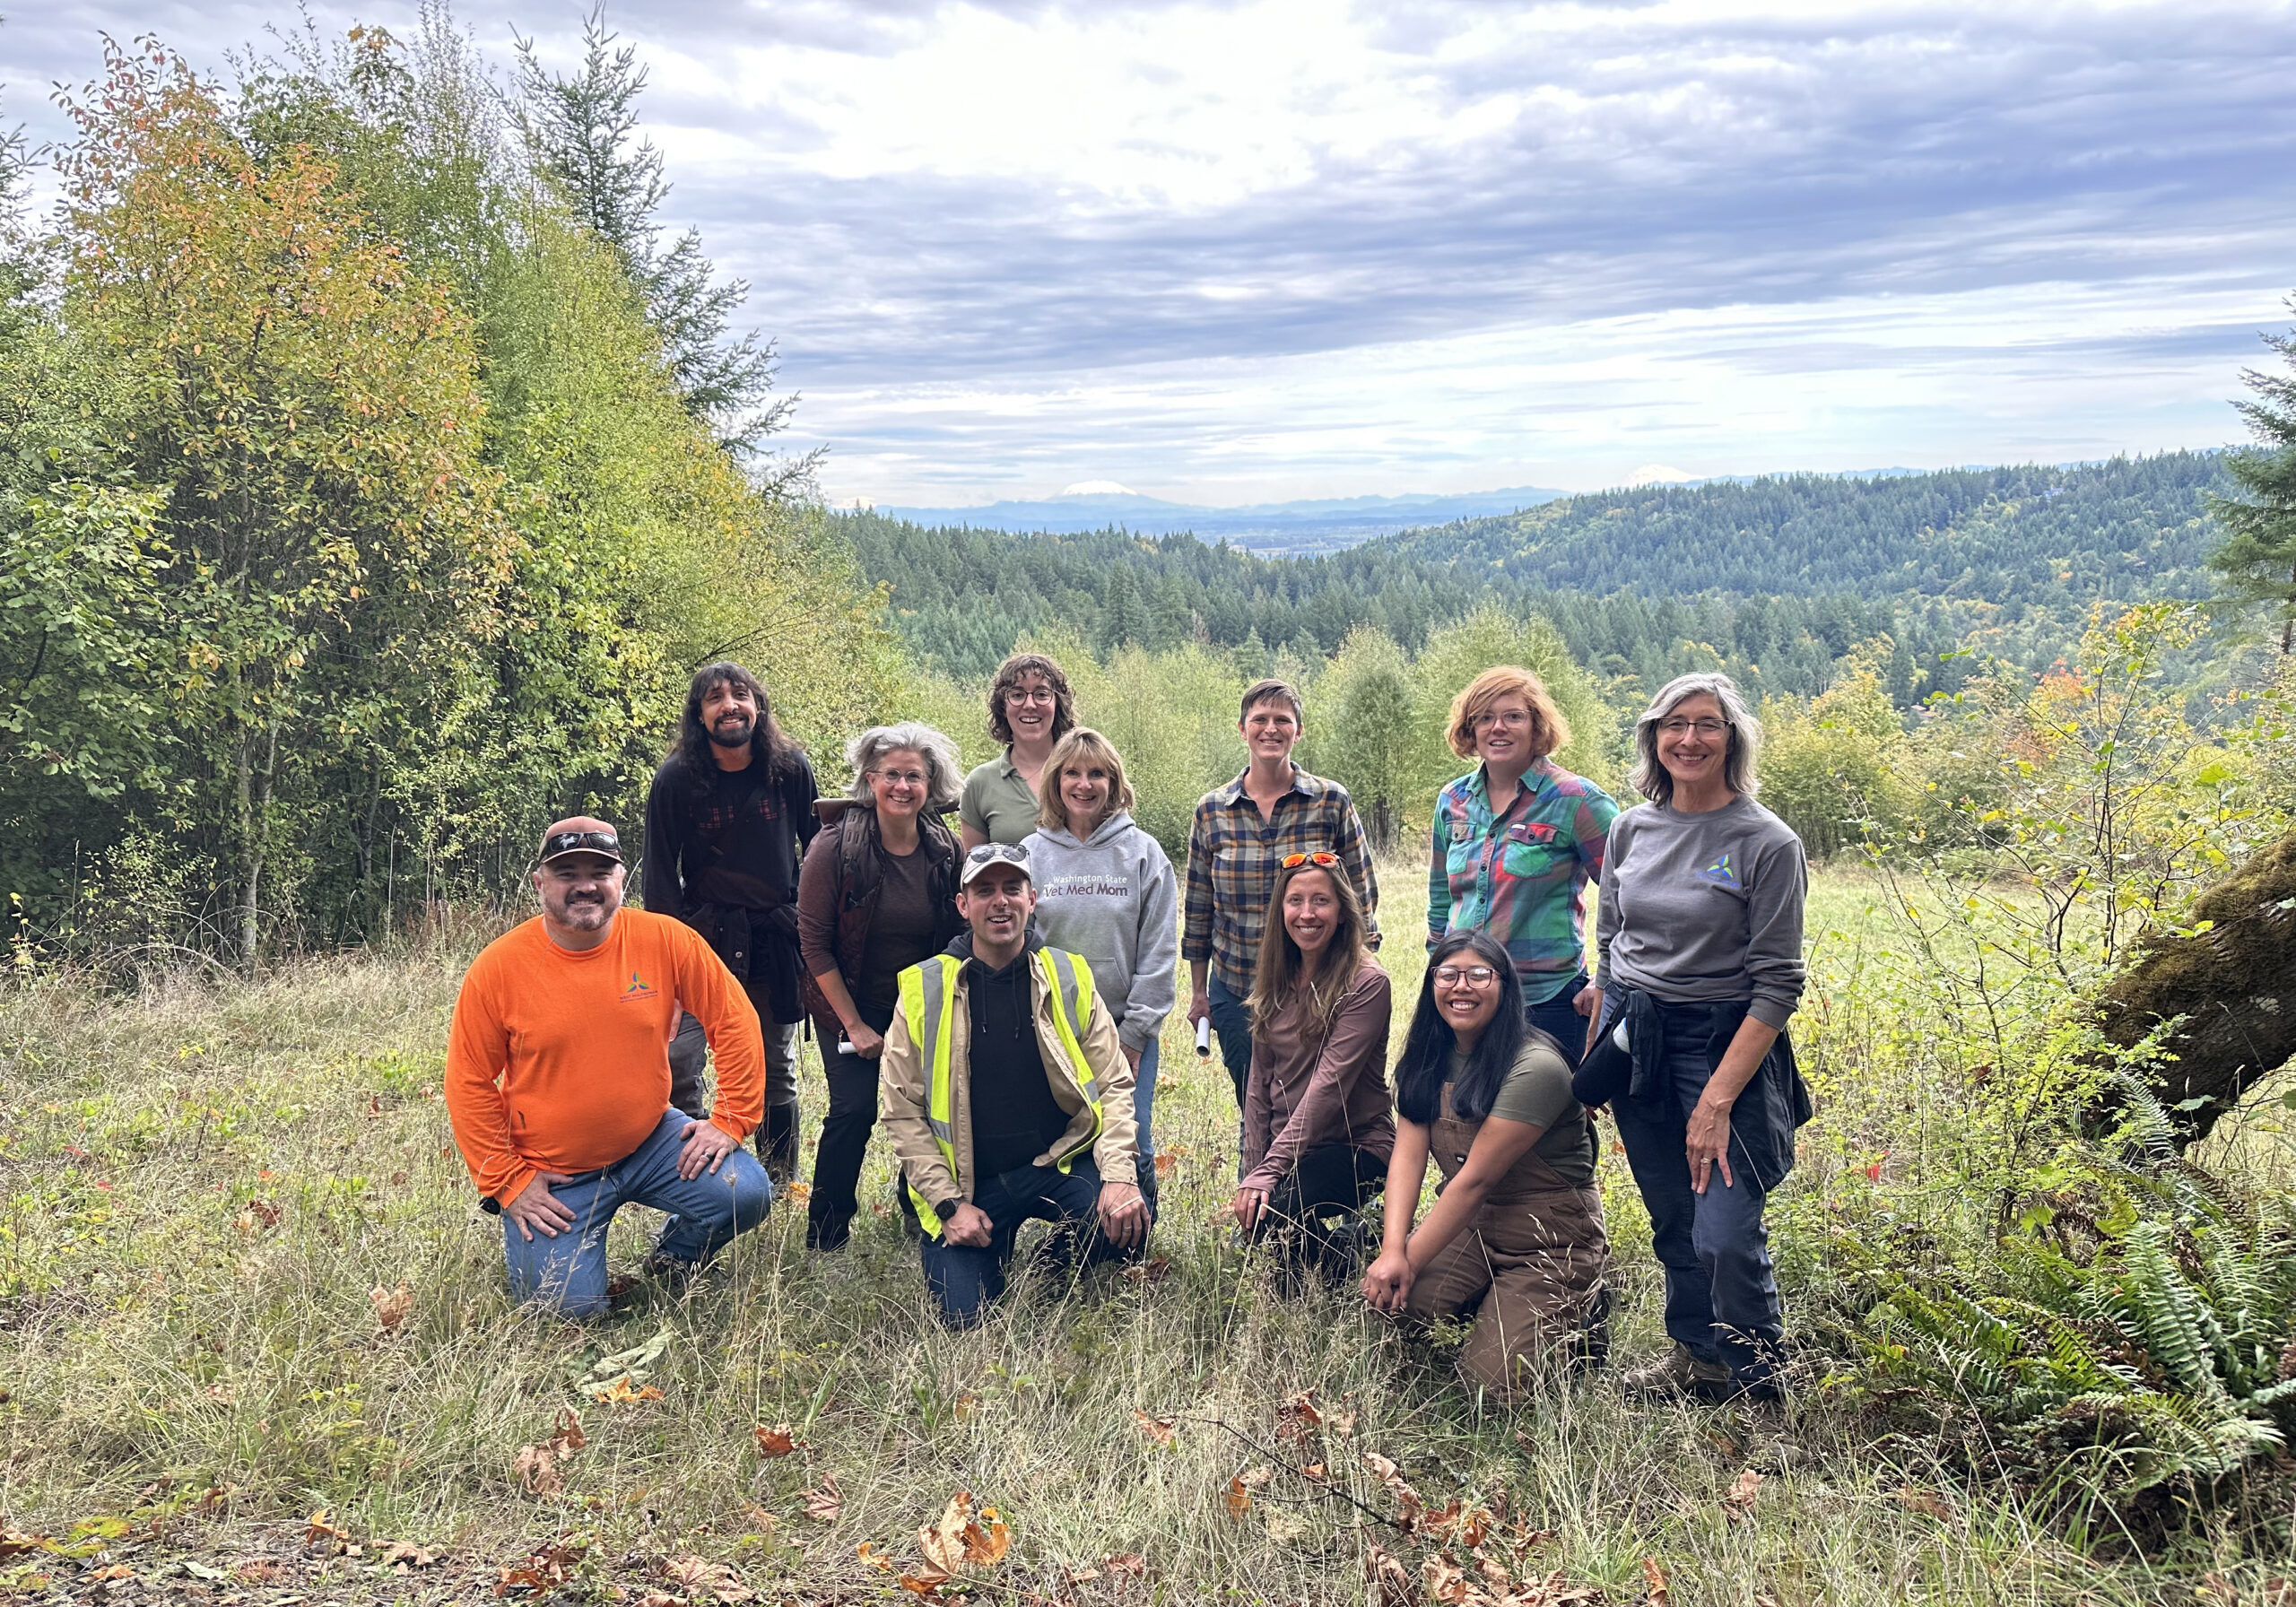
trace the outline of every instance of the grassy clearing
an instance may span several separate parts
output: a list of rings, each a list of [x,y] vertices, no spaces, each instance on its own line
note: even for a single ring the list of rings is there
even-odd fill
[[[446,1020],[470,942],[305,963],[255,983],[187,977],[120,999],[49,979],[0,1002],[0,1507],[10,1528],[64,1537],[79,1520],[130,1516],[128,1533],[86,1530],[90,1557],[0,1553],[0,1592],[139,1599],[473,1599],[539,1548],[576,1543],[536,1568],[545,1594],[709,1600],[716,1585],[797,1602],[911,1599],[857,1547],[915,1565],[918,1533],[961,1488],[1003,1514],[1013,1544],[978,1600],[1323,1602],[1376,1600],[1361,1561],[1366,1538],[1395,1553],[1414,1578],[1437,1547],[1395,1533],[1280,1467],[1239,1517],[1223,1495],[1248,1469],[1322,1463],[1329,1487],[1384,1515],[1396,1505],[1360,1452],[1391,1457],[1430,1505],[1482,1500],[1508,1519],[1486,1551],[1522,1578],[1560,1574],[1625,1603],[1647,1594],[1653,1559],[1676,1603],[2187,1601],[2205,1573],[2252,1592],[2288,1559],[2259,1556],[2255,1525],[2204,1518],[2149,1561],[2110,1533],[2069,1534],[2039,1521],[2003,1488],[1953,1483],[1906,1440],[1881,1444],[1818,1388],[1780,1414],[1627,1403],[1602,1377],[1561,1384],[1517,1412],[1487,1410],[1454,1383],[1444,1346],[1402,1338],[1349,1294],[1284,1305],[1213,1223],[1232,1178],[1233,1105],[1223,1075],[1169,1034],[1157,1125],[1178,1156],[1157,1236],[1161,1277],[1022,1287],[985,1329],[949,1336],[926,1315],[914,1255],[890,1215],[865,1218],[848,1255],[807,1256],[800,1212],[779,1208],[706,1280],[675,1299],[642,1287],[614,1317],[587,1328],[512,1310],[501,1292],[499,1225],[476,1211],[437,1098]],[[1831,1065],[1845,1121],[1813,1132],[1794,1223],[1840,1189],[1895,1102],[1942,1093],[1855,1089],[1855,1034],[1841,1029]],[[1659,1345],[1656,1273],[1622,1161],[1605,1164],[1622,1303],[1617,1354],[1630,1362]],[[659,1397],[604,1405],[578,1392],[597,1360],[664,1333],[668,1345],[640,1383]],[[553,1492],[523,1489],[513,1463],[575,1409],[587,1438]],[[1417,985],[1415,873],[1398,864],[1386,882],[1399,1000]],[[1860,882],[1822,880],[1812,928],[1871,942]],[[1311,1389],[1326,1421],[1300,1443],[1277,1438],[1285,1396]],[[632,1212],[614,1229],[616,1267],[634,1269],[650,1226]],[[407,1285],[413,1306],[394,1331],[380,1323],[370,1292]],[[753,1428],[787,1421],[801,1449],[764,1461]],[[1765,1475],[1744,1522],[1721,1498],[1745,1469]],[[1780,1230],[1790,1304],[1811,1260]],[[1139,1428],[1134,1410],[1179,1420],[1169,1447]],[[444,1554],[423,1568],[378,1551],[393,1540]],[[875,1151],[864,1198],[885,1199],[890,1173]],[[807,1496],[835,1490],[834,1518],[807,1516]],[[305,1536],[316,1509],[343,1538]]]

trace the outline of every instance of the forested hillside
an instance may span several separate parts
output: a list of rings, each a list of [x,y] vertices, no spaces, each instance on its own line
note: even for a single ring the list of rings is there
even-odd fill
[[[1875,479],[1799,476],[1692,487],[1656,487],[1573,497],[1516,515],[1420,530],[1317,560],[1268,560],[1185,536],[1138,538],[1123,532],[1039,536],[916,526],[863,513],[839,518],[868,576],[891,585],[893,621],[919,659],[954,675],[981,674],[1023,633],[1076,629],[1100,650],[1196,642],[1250,655],[1289,647],[1304,659],[1332,653],[1356,625],[1372,625],[1414,651],[1431,630],[1487,598],[1549,616],[1579,660],[1606,679],[1660,680],[1683,668],[1721,662],[1764,693],[1816,694],[1852,645],[1890,635],[1890,689],[1900,700],[1953,685],[1958,670],[1937,656],[1963,644],[2041,668],[2077,640],[2092,602],[2207,594],[2205,494],[2231,489],[2216,454],[2186,452],[2071,468],[1969,470]]]

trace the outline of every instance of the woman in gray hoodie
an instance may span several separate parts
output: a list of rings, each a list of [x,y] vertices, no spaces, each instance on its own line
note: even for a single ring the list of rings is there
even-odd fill
[[[1081,954],[1089,964],[1096,990],[1118,1024],[1121,1046],[1135,1068],[1135,1102],[1144,1180],[1153,1174],[1150,1119],[1161,1025],[1176,1002],[1178,880],[1165,850],[1132,819],[1134,795],[1115,748],[1100,732],[1080,726],[1068,732],[1048,756],[1040,777],[1039,828],[1022,841],[1038,899],[1036,926],[1046,943]]]

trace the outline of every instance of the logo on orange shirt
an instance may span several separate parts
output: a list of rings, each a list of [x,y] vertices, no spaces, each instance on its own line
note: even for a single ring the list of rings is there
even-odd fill
[[[633,969],[631,975],[629,985],[625,988],[621,997],[623,1002],[653,998],[655,991],[643,981],[639,972]]]

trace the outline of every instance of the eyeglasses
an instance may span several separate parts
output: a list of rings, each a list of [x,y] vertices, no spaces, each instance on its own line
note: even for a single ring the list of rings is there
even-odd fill
[[[1287,871],[1309,864],[1327,869],[1339,866],[1341,862],[1337,855],[1328,850],[1319,850],[1310,853],[1296,853],[1284,856],[1280,862],[1281,868]]]
[[[1676,718],[1660,722],[1657,728],[1662,734],[1677,738],[1693,732],[1700,736],[1710,739],[1721,736],[1731,729],[1726,721],[1711,719],[1689,720]]]
[[[1497,978],[1498,971],[1485,964],[1464,968],[1448,965],[1437,968],[1433,977],[1439,986],[1454,986],[1465,983],[1478,987],[1489,985]]]
[[[890,786],[922,786],[927,783],[927,776],[920,770],[875,770],[869,773]]]

